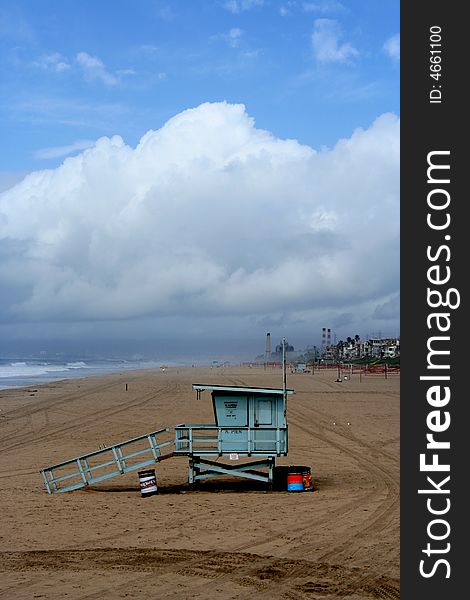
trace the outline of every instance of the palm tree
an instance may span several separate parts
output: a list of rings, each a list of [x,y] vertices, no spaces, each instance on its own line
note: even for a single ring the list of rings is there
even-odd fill
[[[342,357],[344,345],[344,342],[341,340],[337,343],[336,348],[337,353],[336,351],[337,356],[336,358],[338,361],[338,357]]]

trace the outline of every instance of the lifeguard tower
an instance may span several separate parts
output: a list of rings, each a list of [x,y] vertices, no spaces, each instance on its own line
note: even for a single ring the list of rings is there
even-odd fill
[[[266,482],[271,485],[276,457],[287,455],[288,449],[288,430],[286,416],[286,398],[288,394],[293,394],[293,390],[265,388],[193,384],[199,399],[204,390],[211,392],[215,422],[208,424],[182,424],[175,426],[175,455],[187,455],[189,459],[189,470],[188,481],[192,485],[209,478],[225,475],[229,475]],[[246,463],[239,461],[250,458]],[[217,457],[217,462],[209,459]],[[259,460],[253,461],[253,456]]]
[[[179,424],[174,427],[174,436],[165,428],[97,450],[40,470],[48,494],[75,490],[90,485],[139,469],[145,468],[174,456],[188,456],[189,464],[188,483],[193,486],[206,479],[226,475],[265,482],[270,487],[273,482],[276,457],[284,456],[288,453],[287,397],[295,392],[286,387],[285,351],[285,340],[283,340],[283,389],[216,385],[192,384],[199,400],[204,391],[211,391],[214,414],[214,423],[204,424]]]

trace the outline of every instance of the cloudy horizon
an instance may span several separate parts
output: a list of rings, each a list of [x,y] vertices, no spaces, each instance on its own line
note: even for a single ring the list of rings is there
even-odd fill
[[[399,117],[390,113],[379,116],[367,130],[357,129],[349,139],[341,139],[334,147],[317,150],[291,139],[280,139],[258,128],[242,104],[205,103],[175,115],[157,131],[149,130],[133,149],[118,136],[100,138],[95,144],[53,169],[33,172],[0,196],[0,279],[4,293],[1,302],[3,340],[28,327],[30,338],[68,339],[72,330],[77,340],[98,334],[104,341],[129,337],[146,343],[161,336],[176,347],[214,344],[217,338],[238,349],[261,338],[268,329],[279,336],[287,335],[298,346],[317,343],[322,326],[331,326],[337,336],[383,334],[398,335],[398,226]]]

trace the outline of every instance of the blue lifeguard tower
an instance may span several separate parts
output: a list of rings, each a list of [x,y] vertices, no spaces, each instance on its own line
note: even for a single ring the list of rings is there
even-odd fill
[[[285,338],[283,344],[283,389],[235,386],[192,384],[199,400],[203,391],[211,391],[214,414],[214,423],[204,424],[179,424],[174,427],[174,436],[165,428],[73,458],[40,470],[47,492],[51,494],[75,490],[93,484],[133,471],[145,468],[174,456],[188,456],[189,464],[188,483],[193,486],[206,479],[227,475],[265,482],[270,488],[273,482],[276,457],[288,455],[288,431],[286,413],[288,395],[293,394],[294,390],[286,388],[285,349]]]
[[[189,459],[189,468],[188,481],[192,485],[209,478],[225,475],[230,475],[255,480],[272,483],[275,458],[287,455],[288,449],[288,429],[286,415],[286,399],[288,394],[293,394],[293,389],[278,389],[268,388],[193,384],[193,389],[197,391],[197,397],[201,398],[201,393],[206,390],[211,392],[215,422],[208,424],[180,424],[175,427],[175,455],[186,455]],[[217,462],[209,459],[217,457]],[[243,462],[239,459],[250,459]]]

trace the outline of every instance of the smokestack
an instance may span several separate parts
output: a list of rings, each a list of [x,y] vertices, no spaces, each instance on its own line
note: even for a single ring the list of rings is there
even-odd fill
[[[270,346],[270,333],[267,333],[266,338],[266,358],[269,358],[271,353]]]

